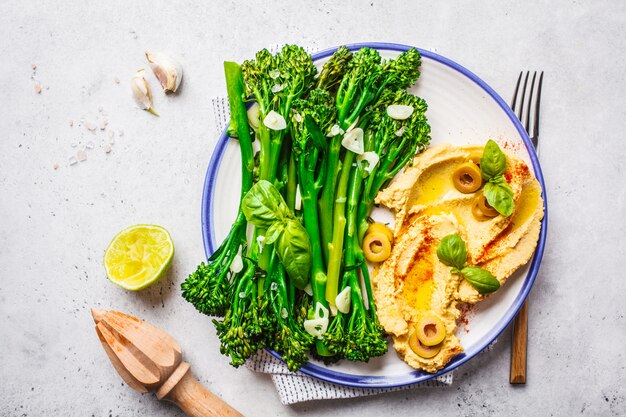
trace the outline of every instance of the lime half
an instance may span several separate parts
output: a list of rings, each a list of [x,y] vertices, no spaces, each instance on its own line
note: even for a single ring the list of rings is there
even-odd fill
[[[167,230],[162,227],[154,225],[145,225],[141,224],[128,227],[117,234],[107,248],[104,257],[104,264],[107,276],[110,281],[128,290],[141,290],[159,281],[164,275],[170,264],[174,254],[174,246],[170,235]]]

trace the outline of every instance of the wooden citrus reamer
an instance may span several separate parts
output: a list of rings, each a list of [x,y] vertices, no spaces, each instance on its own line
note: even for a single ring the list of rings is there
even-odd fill
[[[92,315],[95,321],[97,334],[116,371],[129,386],[139,392],[156,391],[156,395],[159,400],[168,400],[175,403],[190,417],[216,417],[220,416],[235,417],[242,415],[204,387],[194,378],[190,370],[190,365],[182,360],[182,351],[177,342],[167,333],[138,318],[115,311],[92,309]]]

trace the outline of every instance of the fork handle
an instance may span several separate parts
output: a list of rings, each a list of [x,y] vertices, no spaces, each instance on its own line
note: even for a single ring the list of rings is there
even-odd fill
[[[526,384],[527,362],[527,344],[528,322],[528,300],[526,300],[518,312],[514,320],[510,372],[510,384]]]

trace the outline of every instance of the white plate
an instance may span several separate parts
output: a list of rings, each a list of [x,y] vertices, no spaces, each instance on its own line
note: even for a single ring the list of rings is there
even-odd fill
[[[545,244],[548,213],[545,185],[536,154],[526,133],[515,115],[497,93],[475,75],[453,61],[431,52],[420,50],[422,57],[421,75],[417,83],[410,91],[426,100],[429,107],[426,114],[432,129],[431,145],[444,144],[464,145],[485,143],[490,137],[500,143],[507,142],[507,152],[513,152],[530,165],[542,187],[545,213],[538,245],[534,256],[530,263],[516,272],[495,295],[476,305],[469,316],[469,323],[456,331],[465,351],[456,357],[436,375],[414,370],[399,359],[391,345],[388,353],[367,363],[352,363],[346,360],[330,366],[312,360],[302,368],[302,372],[329,382],[356,387],[395,387],[423,381],[450,371],[473,357],[491,343],[513,318],[528,294],[538,272]],[[237,213],[241,180],[241,162],[237,143],[229,141],[224,132],[219,139],[208,168],[204,188],[202,211],[202,227],[205,250],[208,257],[228,233]],[[353,50],[367,46],[379,50],[383,58],[391,58],[411,47],[404,45],[381,43],[347,45]],[[321,66],[336,49],[332,48],[312,55],[316,63]],[[386,215],[380,212],[374,215]]]

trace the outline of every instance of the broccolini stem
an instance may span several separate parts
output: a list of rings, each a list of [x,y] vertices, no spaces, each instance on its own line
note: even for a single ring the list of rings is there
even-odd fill
[[[329,306],[325,297],[326,285],[327,281],[321,248],[318,210],[317,203],[319,191],[315,185],[313,175],[308,168],[316,164],[319,153],[315,148],[309,154],[300,156],[298,164],[301,190],[304,220],[304,224],[311,242],[312,257],[311,278],[311,284],[313,295],[313,305],[315,306],[318,302],[328,310]],[[316,339],[315,343],[318,354],[322,356],[332,356],[324,340]],[[308,158],[310,163],[306,163]]]
[[[330,303],[334,305],[336,297],[338,293],[339,277],[341,269],[346,221],[345,212],[349,179],[355,154],[349,151],[345,154],[335,198],[333,210],[333,235],[332,242],[330,246],[326,290],[326,300]]]
[[[333,230],[333,209],[337,182],[341,168],[340,161],[341,145],[342,135],[336,135],[331,139],[327,159],[327,174],[326,174],[321,197],[319,201],[319,207],[321,230],[321,245],[325,260],[328,267],[329,257],[329,246],[332,242]]]

